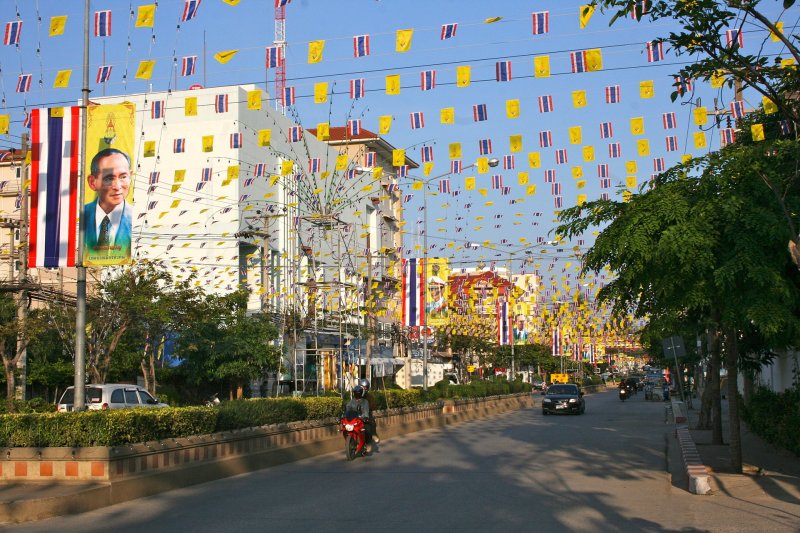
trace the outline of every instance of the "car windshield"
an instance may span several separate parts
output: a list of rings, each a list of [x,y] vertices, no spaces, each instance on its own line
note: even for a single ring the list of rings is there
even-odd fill
[[[578,392],[577,387],[573,385],[552,385],[548,390],[548,394],[577,394]]]

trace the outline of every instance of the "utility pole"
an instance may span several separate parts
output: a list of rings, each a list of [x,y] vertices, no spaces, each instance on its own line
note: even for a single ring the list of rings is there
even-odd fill
[[[19,248],[20,289],[17,308],[17,316],[20,332],[25,332],[28,309],[28,229],[29,225],[28,216],[28,199],[29,191],[27,182],[28,168],[26,155],[28,150],[28,138],[27,133],[22,133],[21,150],[23,158],[20,177],[21,189],[21,196],[19,230],[20,250]],[[27,341],[22,334],[17,334],[17,352],[19,356],[17,367],[19,375],[16,385],[15,398],[22,400],[27,399]]]

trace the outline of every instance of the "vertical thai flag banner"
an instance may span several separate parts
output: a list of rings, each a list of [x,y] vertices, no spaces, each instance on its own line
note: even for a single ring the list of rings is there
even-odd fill
[[[554,326],[551,334],[552,354],[553,357],[559,357],[562,355],[561,338],[561,334],[560,330],[558,326]]]
[[[412,258],[404,260],[403,267],[402,289],[403,293],[402,319],[405,326],[422,326],[424,323],[424,315],[425,311],[424,304],[425,283],[424,276],[420,274],[423,272],[423,259]]]
[[[30,212],[30,230],[28,263],[30,268],[39,267],[53,268],[75,266],[77,240],[76,235],[80,126],[80,108],[76,106],[67,108],[35,109],[31,113],[32,125]]]
[[[498,301],[497,306],[498,334],[498,344],[502,346],[511,344],[511,317],[509,311],[509,304],[505,301]]]

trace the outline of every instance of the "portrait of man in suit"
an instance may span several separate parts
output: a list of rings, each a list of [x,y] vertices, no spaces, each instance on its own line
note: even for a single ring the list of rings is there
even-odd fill
[[[83,214],[86,232],[85,243],[88,255],[95,258],[111,257],[121,259],[130,258],[131,250],[132,209],[127,199],[132,180],[130,157],[123,151],[113,148],[106,148],[97,153],[91,161],[90,174],[87,181],[90,189],[96,192],[95,200],[84,205]]]

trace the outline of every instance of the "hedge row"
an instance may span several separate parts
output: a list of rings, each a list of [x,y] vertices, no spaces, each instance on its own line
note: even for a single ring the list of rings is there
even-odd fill
[[[795,454],[800,456],[800,412],[800,386],[778,393],[765,388],[758,388],[743,409],[743,417],[752,431],[766,440]]]

